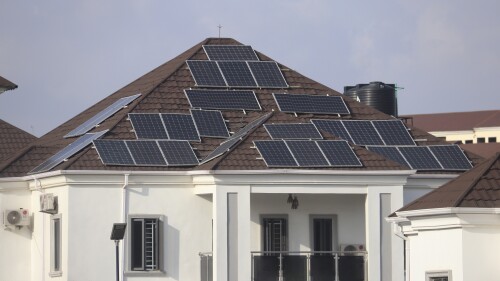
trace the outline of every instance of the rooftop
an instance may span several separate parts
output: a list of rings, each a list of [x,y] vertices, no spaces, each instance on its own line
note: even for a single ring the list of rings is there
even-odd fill
[[[425,114],[408,115],[405,117],[412,117],[413,121],[413,126],[429,132],[446,131],[453,131],[472,130],[473,128],[494,127],[500,127],[500,110],[490,110],[486,111],[460,112]]]

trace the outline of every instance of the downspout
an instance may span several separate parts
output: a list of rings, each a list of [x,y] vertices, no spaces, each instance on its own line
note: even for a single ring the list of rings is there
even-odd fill
[[[44,215],[41,215],[42,219],[42,229],[41,234],[42,232],[42,239],[41,237],[42,243],[42,261],[41,272],[41,276],[40,281],[45,281],[45,219]],[[35,187],[34,191],[39,191],[40,193],[44,193],[41,184],[39,180],[36,176],[33,176]]]
[[[403,235],[402,228],[398,223],[394,222],[393,223],[393,233],[398,237],[404,240],[405,244],[405,271],[405,281],[409,281],[410,279],[410,242],[407,236]]]
[[[121,206],[122,204],[121,211],[121,220],[122,224],[127,222],[128,211],[127,213],[128,208],[127,204],[128,194],[127,189],[129,182],[129,174],[127,173],[125,174],[124,175],[124,183],[122,187]],[[121,268],[122,268],[120,272],[121,279],[120,280],[124,281],[125,261],[124,254],[125,248],[126,238],[122,241],[121,246],[121,253],[120,255],[121,259],[120,264],[121,262]]]

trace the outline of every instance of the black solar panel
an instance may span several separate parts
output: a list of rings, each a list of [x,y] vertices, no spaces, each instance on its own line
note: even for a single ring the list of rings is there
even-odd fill
[[[428,147],[418,146],[412,147],[397,147],[401,153],[405,158],[410,165],[411,169],[424,170],[440,170],[443,168],[431,152]]]
[[[353,142],[349,134],[340,120],[328,120],[316,119],[312,119],[311,121],[318,129],[326,132],[340,138],[349,142],[353,143]]]
[[[265,61],[255,62],[249,61],[248,64],[253,75],[259,87],[264,88],[288,88],[288,85],[276,62],[272,61]]]
[[[214,61],[208,61],[188,60],[187,64],[189,68],[197,86],[218,87],[225,87],[227,86],[225,81],[216,62]]]
[[[435,146],[428,146],[431,151],[441,164],[445,170],[469,170],[472,166],[470,162],[467,158],[464,153],[459,146],[455,145],[439,145]]]
[[[162,118],[168,134],[169,139],[176,140],[181,140],[200,141],[200,138],[192,117],[191,115],[187,114],[178,114],[170,113],[168,114],[161,114]]]
[[[259,59],[254,51],[251,46],[243,45],[203,45],[205,52],[210,60],[222,61],[227,60],[251,61],[252,60],[258,61]]]
[[[246,110],[262,110],[254,92],[246,90],[236,90],[232,91],[226,90],[185,90],[185,93],[190,103],[193,108],[209,109]]]
[[[94,140],[94,145],[103,164],[108,165],[136,165],[125,143],[125,141],[121,140]]]
[[[202,160],[201,164],[205,163],[223,154],[228,151],[236,144],[240,141],[240,138],[231,138],[221,144]]]
[[[114,114],[133,101],[138,98],[142,94],[136,94],[136,95],[125,97],[118,100],[86,121],[76,128],[74,129],[64,136],[64,138],[78,136],[82,135],[91,130],[99,124]]]
[[[99,138],[109,130],[105,130],[95,133],[89,133],[85,134],[77,139],[75,141],[56,153],[56,154],[49,158],[39,165],[30,171],[28,174],[32,174],[36,173],[45,172],[50,170],[65,160],[69,158],[84,148],[95,140]]]
[[[284,141],[278,140],[267,141],[263,140],[264,141],[254,141],[254,143],[265,162],[268,167],[297,167],[298,165]]]
[[[316,142],[330,163],[331,166],[342,167],[359,167],[363,165],[352,149],[346,141],[334,140],[324,140],[322,141],[316,141]]]
[[[222,73],[229,87],[256,87],[257,85],[248,66],[246,62],[242,61],[221,61],[217,62]]]
[[[318,146],[315,141],[303,140],[296,140],[294,141],[285,141],[288,147],[295,159],[299,166],[304,167],[322,167],[329,166],[329,163],[323,154]]]
[[[400,164],[401,164],[407,167],[411,167],[399,151],[397,147],[393,146],[367,146],[368,150],[372,151]]]
[[[367,120],[355,120],[351,121],[343,120],[342,123],[349,133],[354,143],[358,145],[384,145],[384,143],[378,134],[371,122]]]
[[[167,164],[160,150],[156,141],[150,140],[131,140],[125,141],[128,148],[131,154],[135,161],[136,165],[151,166],[164,166]]]
[[[229,137],[229,132],[228,132],[226,124],[220,111],[204,110],[191,110],[192,115],[200,136],[208,137],[225,138]]]
[[[401,120],[376,120],[371,122],[376,129],[386,145],[415,145],[413,139],[404,125]]]
[[[191,146],[188,141],[182,141],[171,140],[167,141],[158,141],[158,144],[169,166],[182,166],[186,165],[189,166],[198,165],[198,160]]]
[[[252,121],[245,126],[230,137],[233,138],[242,137],[255,128],[259,126],[269,118],[272,114],[272,112],[270,112]]]
[[[322,139],[321,135],[314,125],[310,123],[292,123],[288,124],[265,124],[264,126],[268,132],[270,136],[274,139]]]
[[[281,94],[273,93],[273,95],[279,108],[281,112],[304,113],[329,114],[349,114],[349,111],[342,97],[336,96],[328,96],[308,95],[286,94]]]
[[[131,122],[135,132],[137,139],[168,139],[167,132],[166,134],[165,128],[161,119],[160,114],[129,114],[129,118]]]

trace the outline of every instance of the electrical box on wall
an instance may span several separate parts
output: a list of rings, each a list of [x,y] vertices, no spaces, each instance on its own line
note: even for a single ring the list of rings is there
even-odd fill
[[[40,212],[51,214],[57,214],[58,210],[58,205],[57,196],[53,196],[55,195],[51,193],[45,193],[40,195]]]

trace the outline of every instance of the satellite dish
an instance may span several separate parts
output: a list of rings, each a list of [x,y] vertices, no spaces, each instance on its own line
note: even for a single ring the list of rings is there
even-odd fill
[[[12,210],[14,211],[10,211],[7,215],[7,220],[10,224],[15,225],[17,225],[21,220],[21,215],[18,211]]]

